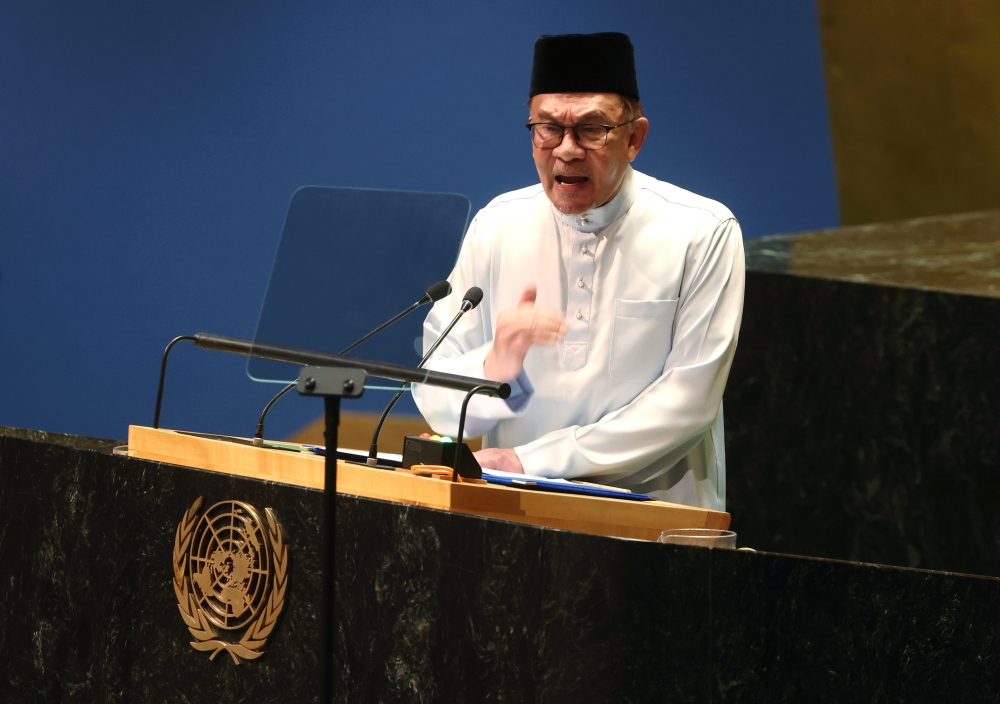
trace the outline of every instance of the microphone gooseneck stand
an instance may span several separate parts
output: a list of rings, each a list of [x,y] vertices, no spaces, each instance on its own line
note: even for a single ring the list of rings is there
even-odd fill
[[[455,454],[452,481],[457,483],[462,459],[465,450],[463,445],[464,431],[468,404],[473,396],[478,393],[490,390],[492,387],[488,385],[479,385],[469,390],[464,398],[461,408],[456,442],[457,448]]]
[[[450,294],[452,290],[450,283],[446,280],[441,280],[428,287],[420,299],[367,334],[344,349],[339,354],[343,355],[423,305],[430,303],[434,303]],[[195,336],[183,335],[175,338],[169,342],[165,349],[162,357],[153,422],[152,428],[159,428],[159,424],[168,358],[173,347],[180,341],[195,341]],[[297,385],[293,382],[282,388],[266,405],[261,414],[253,440],[255,446],[263,446],[264,422],[267,414],[275,402]]]
[[[450,294],[452,290],[450,283],[446,280],[441,280],[431,285],[420,299],[345,348],[338,353],[344,355],[383,330],[409,314],[423,305],[436,302]],[[253,439],[253,445],[258,446],[263,446],[264,428],[265,419],[270,409],[276,402],[297,385],[297,382],[292,382],[283,387],[266,405],[261,413]]]
[[[427,361],[444,340],[464,314],[478,306],[483,297],[483,291],[478,287],[472,287],[466,293],[459,311],[453,318],[444,331],[440,334],[431,347],[418,364],[416,368],[422,368]],[[378,439],[384,422],[394,406],[408,388],[404,387],[393,396],[381,415],[374,431],[367,461],[368,466],[377,466]]]
[[[337,462],[336,449],[341,396],[359,397],[363,392],[366,375],[372,375],[404,382],[429,384],[466,392],[485,391],[504,399],[512,393],[509,384],[362,359],[356,359],[283,346],[203,333],[194,335],[194,344],[202,348],[307,365],[301,370],[297,383],[300,394],[324,397],[327,451],[325,457],[324,508],[322,542],[323,583],[320,666],[323,674],[323,703],[331,702],[334,694],[334,674],[332,658],[334,652],[336,563],[335,559]]]
[[[195,341],[195,336],[183,335],[175,338],[169,342],[164,351],[162,358],[153,423],[153,429],[158,428],[161,411],[162,401],[168,358],[171,351],[175,344],[181,341]]]

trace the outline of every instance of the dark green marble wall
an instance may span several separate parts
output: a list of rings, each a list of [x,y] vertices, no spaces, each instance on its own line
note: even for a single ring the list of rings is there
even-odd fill
[[[343,496],[338,511],[338,629],[334,665],[340,702],[754,702],[991,701],[1000,687],[1000,580],[758,553],[724,551],[597,537]],[[29,439],[0,434],[0,702],[317,702],[317,570],[320,494],[316,491],[109,455],[110,443],[46,436]],[[274,508],[287,528],[291,554],[287,605],[261,659],[239,665],[192,650],[171,589],[171,555],[176,524],[197,495],[211,501],[235,498]]]
[[[791,274],[799,276],[1000,298],[1000,210],[940,216],[765,237],[745,242],[747,268],[754,271]]]
[[[739,345],[725,394],[728,507],[743,544],[772,551],[1000,576],[1000,337],[1000,214],[994,211],[763,238],[747,243],[746,303]]]

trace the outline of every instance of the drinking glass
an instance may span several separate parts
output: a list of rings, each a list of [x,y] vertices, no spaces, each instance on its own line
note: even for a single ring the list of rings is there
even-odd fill
[[[736,533],[728,530],[705,528],[684,528],[663,530],[658,540],[659,543],[694,545],[704,547],[731,549],[736,549]]]

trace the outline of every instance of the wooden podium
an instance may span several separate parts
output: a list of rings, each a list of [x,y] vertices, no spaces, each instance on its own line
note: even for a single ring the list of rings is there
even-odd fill
[[[558,493],[500,486],[456,483],[373,468],[341,460],[338,464],[338,493],[347,494],[442,510],[598,535],[655,541],[663,529],[704,527],[726,529],[731,524],[728,513],[658,501],[638,501]],[[324,458],[311,453],[278,450],[139,426],[129,426],[128,456],[189,467],[323,490],[324,476]]]
[[[1000,687],[1000,647],[995,636],[1000,615],[1000,580],[948,573],[615,538],[529,524],[540,523],[630,532],[656,510],[667,520],[705,524],[716,517],[681,507],[563,496],[472,485],[450,487],[439,481],[345,466],[344,481],[374,476],[399,484],[343,489],[377,495],[410,486],[406,501],[341,494],[337,503],[337,636],[330,670],[337,681],[338,702],[687,702],[783,701],[995,701]],[[292,482],[315,482],[323,463],[308,457],[272,467],[274,482],[234,474],[266,471],[277,452],[135,428],[132,443],[146,452],[175,453],[165,462],[120,455],[119,442],[0,427],[0,702],[241,702],[277,704],[319,701],[324,664],[320,660],[323,493]],[[194,501],[206,506],[239,502],[279,517],[288,554],[283,607],[260,657],[241,664],[196,648],[177,593],[178,535]],[[178,466],[178,462],[225,465],[225,473]],[[226,453],[243,451],[261,460],[239,464]],[[485,507],[508,521],[472,515]],[[494,495],[510,503],[487,506]],[[222,639],[236,644],[240,630]]]

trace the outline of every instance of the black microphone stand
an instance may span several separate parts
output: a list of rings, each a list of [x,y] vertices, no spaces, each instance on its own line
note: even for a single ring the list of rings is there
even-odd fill
[[[299,393],[303,395],[321,396],[324,400],[325,440],[326,446],[324,476],[323,515],[323,528],[321,560],[322,577],[320,666],[323,672],[323,693],[321,703],[333,702],[335,684],[332,659],[334,650],[336,621],[335,614],[336,573],[337,466],[338,433],[341,397],[359,398],[363,392],[366,375],[364,369],[344,367],[307,367],[302,368],[296,384]]]
[[[420,299],[345,348],[338,353],[343,356],[375,335],[411,313],[423,305],[437,301],[451,293],[451,285],[446,279],[431,285]],[[296,382],[292,382],[283,387],[265,406],[260,416],[253,440],[254,446],[264,446],[264,422],[269,411],[276,402],[292,389],[296,387]],[[158,398],[156,419],[158,423],[159,411],[159,399],[162,395],[163,373],[161,371],[160,392]],[[166,362],[164,357],[164,371]]]
[[[508,398],[511,392],[509,384],[364,359],[356,359],[285,346],[201,333],[194,335],[194,344],[202,348],[307,365],[301,371],[296,385],[300,394],[324,397],[326,443],[324,481],[322,545],[323,594],[321,603],[322,613],[320,625],[321,648],[320,665],[322,672],[324,704],[332,702],[335,682],[332,662],[335,640],[336,550],[337,440],[341,397],[360,397],[368,374],[403,382],[422,383],[463,391],[486,391],[501,398]]]
[[[417,365],[417,368],[423,368],[425,364],[442,343],[464,314],[478,306],[482,299],[482,291],[477,287],[472,287],[466,294],[459,310],[442,333],[438,337]],[[392,409],[408,388],[404,387],[393,396],[381,415],[376,425],[371,443],[367,460],[367,465],[375,467],[379,466],[377,457],[379,436],[384,423]]]
[[[175,338],[169,342],[164,351],[162,358],[154,416],[153,424],[152,428],[158,428],[160,418],[164,388],[165,377],[167,368],[168,357],[174,345],[181,341],[195,341],[195,336],[182,335]]]
[[[452,478],[452,482],[458,482],[459,471],[465,450],[463,445],[464,433],[468,404],[473,396],[478,393],[491,390],[491,387],[487,385],[479,385],[469,390],[464,398],[461,408],[457,435],[456,440],[456,450]]]

